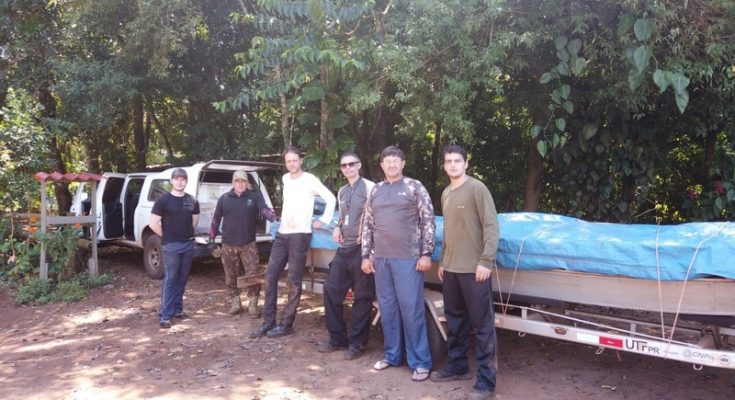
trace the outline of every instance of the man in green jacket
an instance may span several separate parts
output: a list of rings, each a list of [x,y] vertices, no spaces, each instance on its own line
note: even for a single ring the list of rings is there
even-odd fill
[[[466,150],[460,146],[451,145],[444,148],[444,168],[450,180],[450,184],[442,194],[442,206],[444,218],[444,239],[441,262],[438,272],[443,288],[444,308],[448,329],[447,337],[449,362],[442,368],[433,372],[430,378],[436,382],[473,379],[469,369],[467,350],[470,328],[474,331],[476,340],[477,379],[469,399],[488,399],[494,397],[497,371],[496,339],[492,301],[492,288],[491,273],[499,238],[499,226],[496,209],[490,192],[482,182],[465,174],[468,166]]]

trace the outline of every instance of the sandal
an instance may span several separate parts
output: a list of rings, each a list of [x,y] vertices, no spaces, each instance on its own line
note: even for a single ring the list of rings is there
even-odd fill
[[[424,381],[429,378],[430,374],[429,370],[425,368],[418,368],[413,372],[412,376],[412,380],[418,382]]]
[[[392,366],[392,365],[385,360],[380,360],[373,365],[373,369],[379,371],[384,370]]]

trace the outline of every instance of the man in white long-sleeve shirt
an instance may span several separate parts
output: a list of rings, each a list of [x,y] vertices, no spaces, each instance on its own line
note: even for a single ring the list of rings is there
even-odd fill
[[[284,161],[289,172],[283,176],[283,204],[279,230],[274,241],[265,275],[265,303],[263,311],[263,324],[251,334],[252,339],[266,335],[271,338],[292,334],[295,317],[302,289],[302,278],[312,234],[312,228],[317,229],[330,224],[336,201],[334,194],[315,176],[300,169],[303,159],[299,149],[295,147],[287,147],[283,153]],[[289,265],[287,279],[288,299],[282,313],[280,323],[276,326],[277,292],[278,275],[285,269],[286,264]],[[315,197],[319,196],[327,203],[323,215],[317,220],[312,222]]]

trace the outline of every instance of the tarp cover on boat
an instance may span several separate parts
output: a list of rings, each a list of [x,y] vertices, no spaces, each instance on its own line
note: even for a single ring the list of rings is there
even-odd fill
[[[643,279],[684,280],[715,276],[735,279],[735,225],[727,222],[690,223],[677,225],[665,225],[623,224],[588,222],[566,216],[538,213],[499,213],[501,238],[496,259],[500,267],[543,270],[554,269],[626,276]],[[337,249],[331,238],[331,230],[318,230],[312,235],[312,248]],[[436,217],[437,245],[432,258],[438,262],[443,238],[443,217]]]

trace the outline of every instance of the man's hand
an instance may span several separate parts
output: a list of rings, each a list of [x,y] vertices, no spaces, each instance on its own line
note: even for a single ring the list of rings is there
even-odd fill
[[[373,262],[370,258],[368,258],[362,260],[361,268],[364,273],[366,274],[370,274],[375,273]]]
[[[437,271],[437,274],[440,281],[443,282],[444,271],[444,267],[442,266],[440,266]]]
[[[335,242],[341,245],[342,245],[344,241],[340,227],[335,227],[332,232],[332,237]]]
[[[418,260],[417,264],[416,265],[416,270],[422,272],[428,271],[431,267],[431,257],[429,256],[421,256]]]
[[[488,268],[478,265],[476,268],[475,275],[475,279],[478,283],[487,281],[491,276],[491,274],[492,270]]]
[[[317,220],[314,220],[312,224],[312,228],[317,229],[321,229],[322,225],[323,225],[321,221]]]

